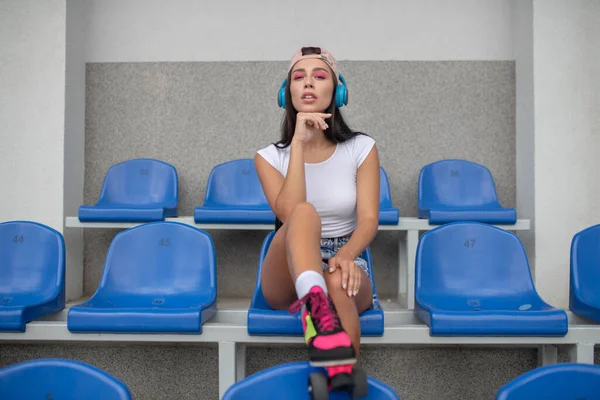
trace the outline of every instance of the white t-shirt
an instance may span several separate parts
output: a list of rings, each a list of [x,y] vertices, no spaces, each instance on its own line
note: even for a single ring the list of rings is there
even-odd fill
[[[328,238],[340,237],[351,233],[356,227],[357,170],[366,158],[376,142],[371,137],[360,134],[345,142],[338,143],[331,157],[320,163],[305,163],[305,169],[307,201],[315,207],[321,219],[322,225],[321,238]],[[290,147],[281,149],[272,144],[267,147],[258,151],[260,155],[285,177],[288,169],[290,156]]]

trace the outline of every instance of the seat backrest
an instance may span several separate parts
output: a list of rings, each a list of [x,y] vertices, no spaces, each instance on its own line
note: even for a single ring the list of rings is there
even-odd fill
[[[391,192],[387,175],[383,167],[380,167],[380,208],[393,208],[393,205],[391,197]]]
[[[600,391],[600,366],[591,364],[561,363],[537,368],[519,376],[500,388],[496,396],[496,400],[528,400],[533,399],[556,400],[573,400],[598,399]]]
[[[577,292],[580,297],[595,304],[600,304],[600,224],[588,228],[576,234],[572,240],[571,249],[571,291]]]
[[[79,399],[98,400],[131,400],[131,394],[125,384],[106,372],[91,365],[78,361],[62,359],[38,359],[15,364],[0,369],[0,399],[48,399],[75,400]]]
[[[178,177],[176,169],[171,165],[165,162],[153,159],[132,159],[111,166],[106,174],[99,199],[97,204],[131,205],[135,206],[144,205],[157,205],[167,207],[173,207],[177,205],[178,199]]]
[[[536,292],[533,283],[526,254],[522,244],[515,234],[490,225],[474,222],[455,222],[430,230],[422,235],[417,248],[415,278],[415,296],[420,304],[432,303],[440,305],[440,298],[447,305],[457,310],[472,310],[480,305],[485,308],[484,302],[494,301],[499,295],[510,296],[516,304],[504,304],[517,310],[522,306],[540,306],[542,301]]]
[[[252,159],[239,159],[216,165],[212,170],[209,176],[204,201],[204,206],[231,206],[264,207],[269,208],[268,202],[263,191]]]
[[[186,299],[197,302],[212,303],[216,298],[216,261],[214,244],[209,234],[194,227],[180,223],[160,221],[141,225],[117,234],[110,245],[107,255],[102,278],[96,295],[103,297],[126,295],[132,295],[132,307],[137,305],[136,300],[146,305],[150,304],[169,306],[176,305],[177,299]]]
[[[484,166],[469,161],[448,159],[435,162],[424,166],[420,171],[418,187],[418,200],[420,208],[429,209],[441,205],[455,207],[468,207],[492,205],[499,206],[494,180],[489,170]]]
[[[0,305],[10,305],[21,303],[25,296],[29,302],[54,298],[64,289],[65,263],[65,246],[63,236],[57,231],[39,223],[24,221],[9,221],[0,224]]]
[[[232,385],[223,396],[222,400],[240,400],[245,399],[266,400],[275,399],[298,400],[309,400],[308,385],[308,374],[324,370],[311,366],[306,362],[292,362],[276,366],[256,373]],[[392,388],[368,376],[368,395],[363,399],[398,400],[398,396]],[[347,392],[331,392],[329,398],[333,400],[349,399]]]
[[[265,309],[269,309],[270,307],[266,301],[263,294],[261,280],[260,278],[262,270],[262,265],[267,253],[272,240],[276,233],[276,230],[268,233],[264,240],[260,250],[258,268],[256,283],[256,288],[251,303],[251,308]],[[370,276],[373,277],[372,262],[372,256],[369,248],[368,248],[360,255],[367,263]],[[373,279],[372,286],[374,295],[376,292],[376,286]]]

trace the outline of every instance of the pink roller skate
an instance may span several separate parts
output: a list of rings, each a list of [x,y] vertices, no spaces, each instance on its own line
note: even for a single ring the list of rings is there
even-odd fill
[[[301,317],[306,342],[308,346],[308,357],[311,365],[325,367],[326,374],[318,372],[309,374],[309,390],[314,400],[328,400],[330,391],[348,391],[352,398],[366,397],[368,388],[366,374],[362,369],[353,366],[357,362],[350,338],[342,327],[334,306],[329,296],[320,287],[314,286],[307,295],[295,302],[289,310],[292,314],[302,310]]]

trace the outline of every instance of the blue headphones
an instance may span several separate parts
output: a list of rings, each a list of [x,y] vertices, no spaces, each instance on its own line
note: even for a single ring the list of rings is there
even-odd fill
[[[339,79],[340,81],[337,86],[335,93],[335,103],[336,107],[340,108],[348,104],[348,91],[346,82],[343,76],[339,73]],[[287,82],[287,78],[283,81],[279,90],[277,99],[279,107],[285,108],[285,89]]]

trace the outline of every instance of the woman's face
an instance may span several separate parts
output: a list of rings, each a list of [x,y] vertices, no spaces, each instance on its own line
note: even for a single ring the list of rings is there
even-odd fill
[[[324,61],[317,59],[304,59],[295,64],[292,70],[290,81],[290,90],[292,103],[295,109],[299,112],[317,112],[322,113],[328,108],[331,103],[334,89],[334,83],[331,69]]]

